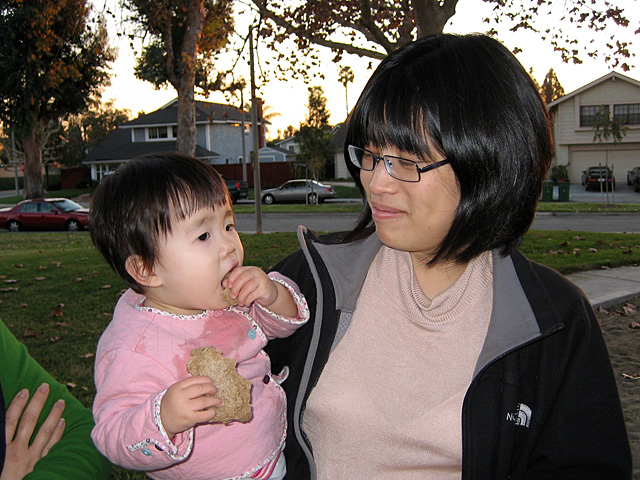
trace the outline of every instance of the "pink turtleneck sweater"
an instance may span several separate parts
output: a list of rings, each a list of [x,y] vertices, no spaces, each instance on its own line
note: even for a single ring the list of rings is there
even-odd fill
[[[462,275],[452,286],[431,300],[426,297],[416,281],[410,254],[383,247],[371,265],[347,333],[332,353],[317,385],[311,393],[303,419],[303,428],[311,440],[319,480],[334,480],[338,478],[433,479],[459,479],[461,474],[462,441],[461,422],[462,404],[487,332],[492,302],[492,255],[488,252],[471,261]]]

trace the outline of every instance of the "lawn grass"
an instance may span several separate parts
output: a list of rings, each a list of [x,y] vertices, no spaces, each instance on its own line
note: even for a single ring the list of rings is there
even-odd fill
[[[29,233],[5,233],[0,235],[0,318],[6,323],[19,340],[26,344],[32,356],[61,382],[85,405],[89,407],[95,394],[93,379],[93,367],[96,345],[101,333],[110,321],[113,308],[125,287],[94,248],[87,232],[69,233]],[[534,230],[527,234],[521,246],[523,253],[532,259],[566,273],[598,268],[640,264],[640,234],[620,234]],[[295,232],[268,234],[240,234],[245,247],[245,263],[256,265],[266,270],[298,246]],[[116,468],[112,479],[145,479],[144,475]]]

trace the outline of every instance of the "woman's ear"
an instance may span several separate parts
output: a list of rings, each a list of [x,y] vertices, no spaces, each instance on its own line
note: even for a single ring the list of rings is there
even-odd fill
[[[133,279],[141,285],[145,287],[156,287],[161,286],[161,282],[159,278],[152,269],[146,267],[141,257],[137,255],[131,255],[126,259],[125,266],[126,270]]]

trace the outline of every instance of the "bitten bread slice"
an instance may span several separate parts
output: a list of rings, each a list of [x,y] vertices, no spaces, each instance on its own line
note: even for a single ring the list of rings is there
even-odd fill
[[[191,350],[191,357],[187,365],[187,371],[193,375],[200,376],[207,376],[214,380],[218,392],[217,396],[224,401],[224,405],[216,410],[216,416],[209,422],[214,423],[248,422],[252,417],[251,401],[251,383],[239,374],[236,369],[237,362],[230,358],[224,357],[215,347],[205,347]]]
[[[229,287],[225,287],[221,295],[224,301],[228,303],[233,306],[237,306],[239,304],[238,303],[237,299],[233,298],[230,293],[231,291]],[[225,280],[229,278],[231,272],[228,272],[225,276],[223,280]]]

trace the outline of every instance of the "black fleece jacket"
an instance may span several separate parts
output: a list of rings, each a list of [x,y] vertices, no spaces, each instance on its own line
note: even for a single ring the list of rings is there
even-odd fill
[[[528,260],[517,251],[504,259],[494,252],[494,298],[489,328],[474,376],[463,403],[462,422],[463,442],[462,479],[484,480],[493,479],[609,479],[631,479],[631,454],[615,382],[607,350],[593,310],[582,292],[557,272]],[[289,376],[283,385],[288,399],[287,480],[316,479],[312,445],[304,433],[302,419],[308,396],[317,382],[331,352],[346,330],[368,268],[381,245],[375,234],[363,241],[346,244],[331,244],[333,236],[321,238],[301,227],[298,232],[302,248],[273,267],[296,282],[310,303],[311,320],[290,337],[271,341],[267,347],[274,372],[289,366]]]

